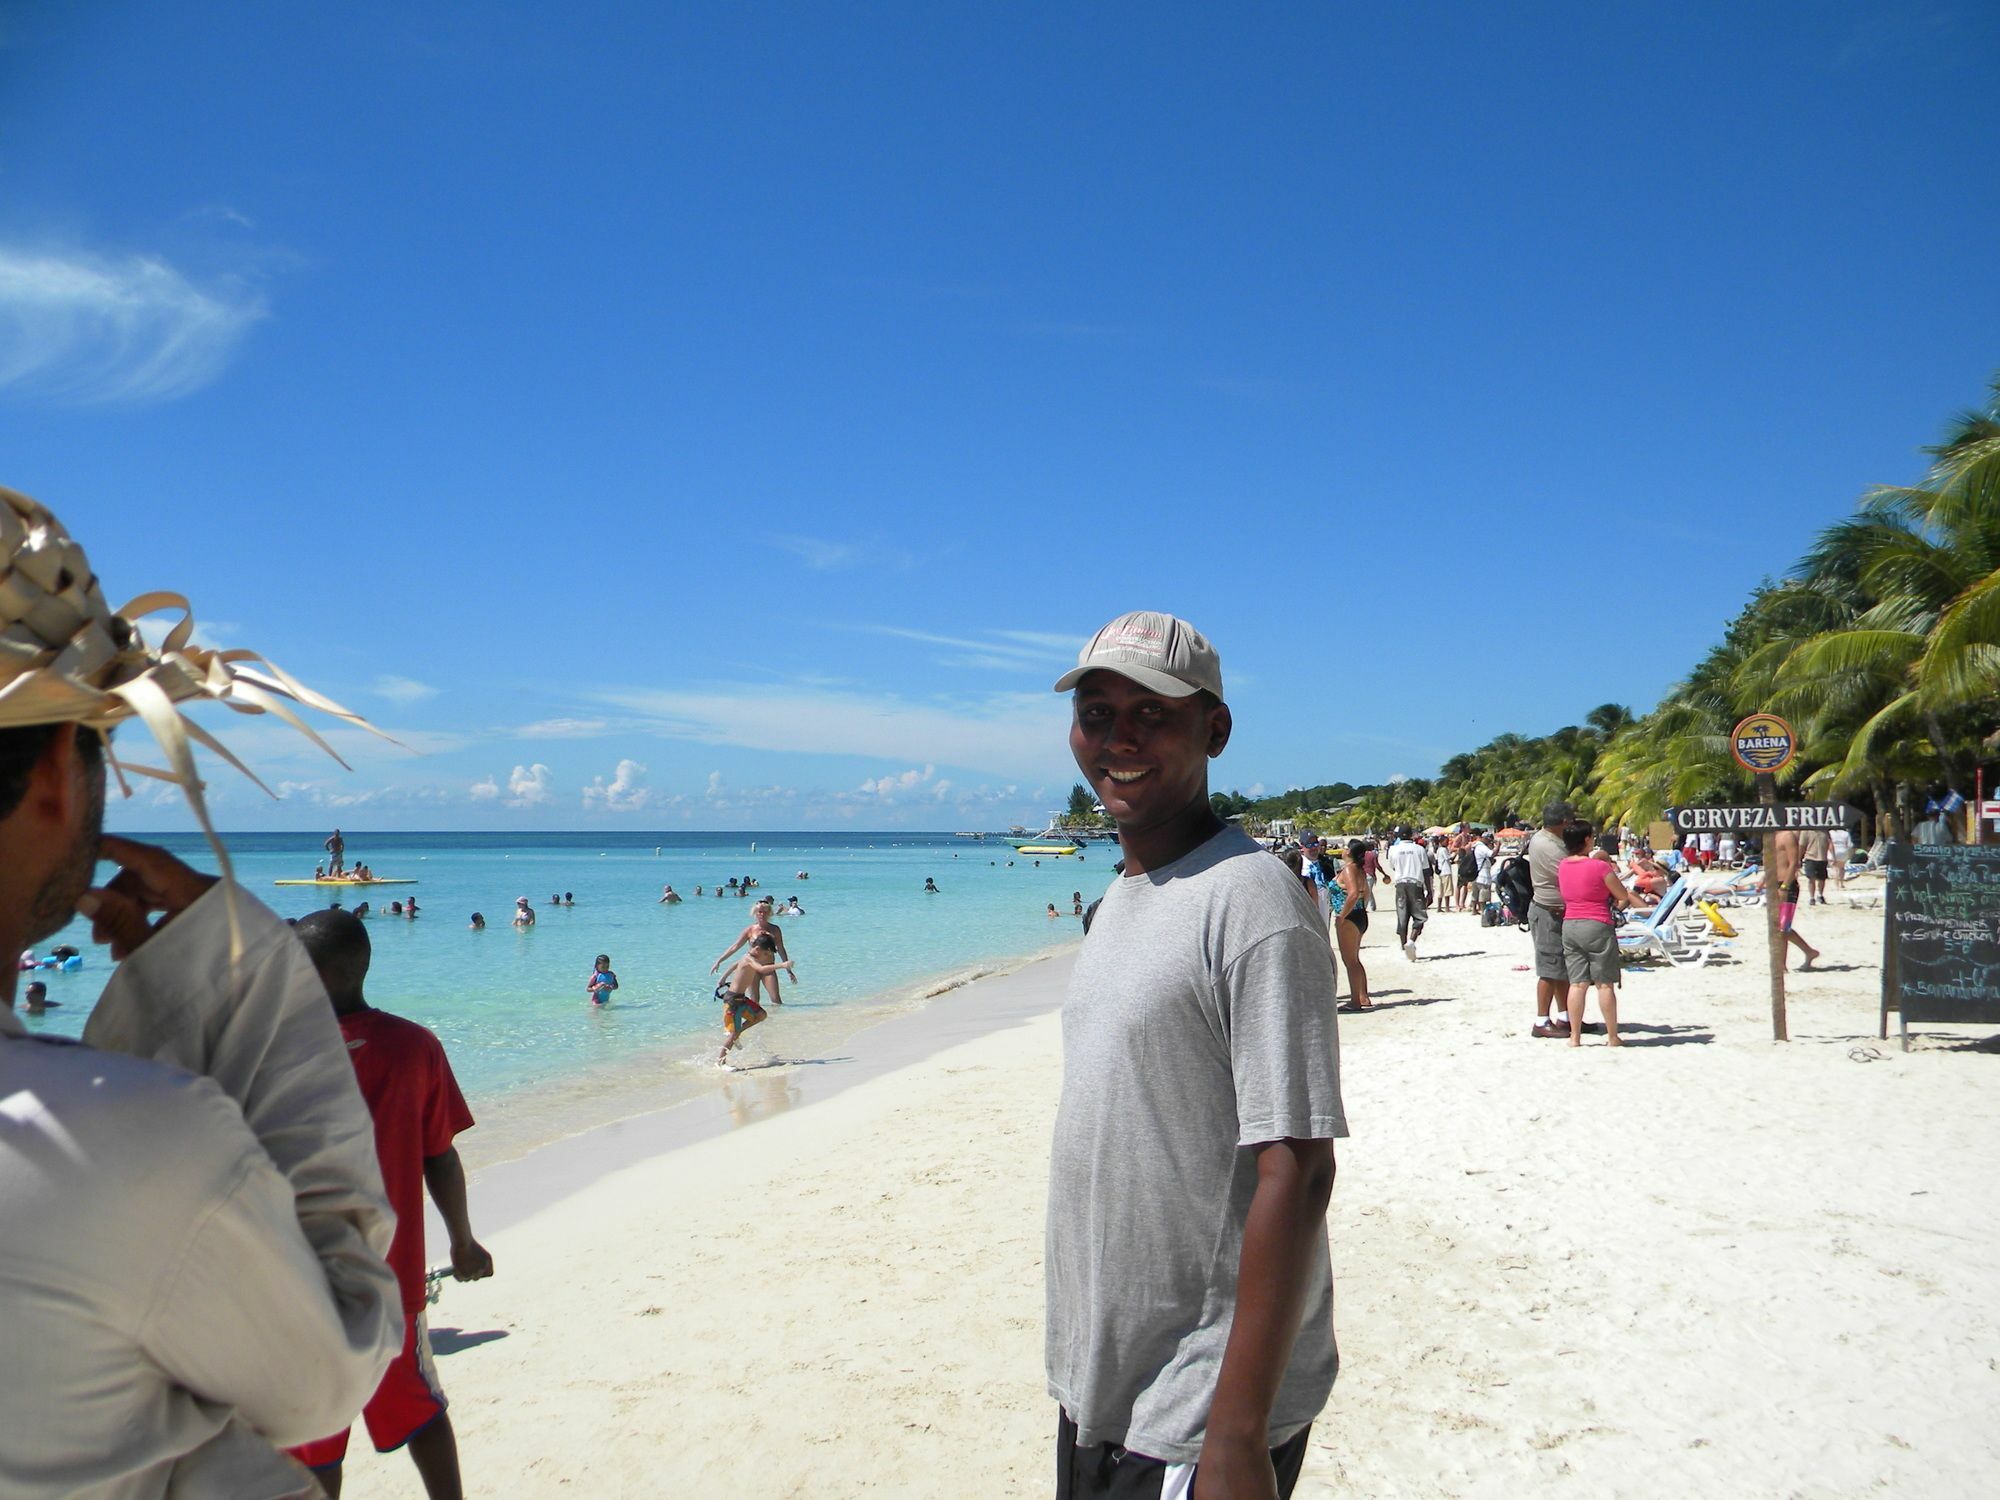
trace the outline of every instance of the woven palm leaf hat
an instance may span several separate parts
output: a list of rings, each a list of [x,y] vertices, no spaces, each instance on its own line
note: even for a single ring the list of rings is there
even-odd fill
[[[344,767],[347,763],[292,709],[296,703],[372,731],[366,720],[305,687],[253,650],[210,648],[195,642],[192,610],[184,596],[163,591],[144,594],[111,611],[84,551],[52,512],[28,496],[0,486],[0,730],[68,722],[105,732],[134,717],[146,724],[166,761],[165,767],[144,766],[106,755],[123,791],[129,796],[128,772],[180,785],[232,885],[232,866],[210,820],[191,745],[199,743],[268,792],[269,788],[184,710],[195,702],[215,702],[245,714],[273,714],[294,727]],[[137,622],[168,611],[180,614],[156,647],[147,644]]]

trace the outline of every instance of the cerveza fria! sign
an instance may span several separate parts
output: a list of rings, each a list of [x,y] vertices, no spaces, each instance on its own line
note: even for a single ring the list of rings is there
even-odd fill
[[[1860,821],[1858,812],[1849,805],[1841,802],[1764,805],[1759,804],[1713,807],[1671,807],[1666,810],[1668,819],[1678,832],[1760,832],[1790,830],[1834,830],[1852,826]]]

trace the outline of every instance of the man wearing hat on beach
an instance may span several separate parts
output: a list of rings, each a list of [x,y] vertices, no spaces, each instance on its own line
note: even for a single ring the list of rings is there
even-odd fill
[[[1089,786],[1117,826],[1124,859],[1078,954],[1063,1013],[1064,1080],[1052,1151],[1046,1244],[1048,1388],[1058,1401],[1057,1500],[1102,1496],[1278,1497],[1290,1494],[1338,1368],[1325,1218],[1335,1172],[1333,1140],[1346,1134],[1339,1087],[1333,963],[1325,929],[1298,879],[1209,806],[1207,763],[1227,746],[1232,725],[1215,648],[1185,620],[1139,611],[1102,628],[1054,688],[1074,695],[1069,747]]]
[[[1318,834],[1309,830],[1300,836],[1299,868],[1302,878],[1311,884],[1314,899],[1322,920],[1331,930],[1332,908],[1329,887],[1331,883],[1321,862],[1325,854],[1324,844]]]
[[[81,1046],[28,1035],[10,1012],[0,1011],[0,1489],[0,1496],[127,1500],[181,1495],[249,1500],[318,1494],[308,1473],[276,1450],[342,1427],[371,1392],[403,1334],[394,1279],[384,1261],[392,1230],[367,1116],[323,989],[290,928],[226,877],[218,882],[151,846],[100,835],[108,767],[179,783],[205,830],[210,826],[188,739],[223,750],[181,712],[194,699],[298,721],[284,699],[360,722],[245,651],[200,647],[186,616],[151,648],[133,622],[184,600],[151,594],[111,612],[80,547],[44,506],[0,488],[0,952],[41,941],[82,912],[120,965],[91,1014]],[[112,730],[136,717],[158,740],[169,769],[149,772],[111,757]],[[105,888],[89,885],[100,857],[121,868]]]

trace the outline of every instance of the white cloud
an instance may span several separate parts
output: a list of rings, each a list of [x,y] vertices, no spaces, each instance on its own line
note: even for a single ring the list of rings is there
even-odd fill
[[[264,298],[237,281],[198,286],[162,259],[145,255],[107,256],[74,251],[36,251],[0,246],[0,388],[84,402],[163,400],[185,395],[217,378],[251,324],[266,314]]]
[[[862,625],[854,628],[866,633],[952,648],[979,658],[989,657],[1016,667],[1025,668],[1059,660],[1073,660],[1081,644],[1080,640],[1041,633],[1004,630],[987,631],[985,639],[950,635],[892,625]]]
[[[796,535],[775,535],[771,539],[777,546],[791,553],[809,568],[817,570],[832,570],[852,565],[860,556],[859,549],[850,544]]]
[[[582,789],[582,800],[586,809],[601,808],[607,811],[635,811],[646,807],[652,800],[652,791],[644,785],[647,767],[626,757],[618,762],[612,779],[608,782],[600,774]]]
[[[937,764],[1035,778],[1061,774],[1069,759],[1067,748],[1068,703],[1055,693],[1001,693],[963,699],[915,702],[888,694],[872,695],[796,686],[698,691],[628,689],[594,695],[639,717],[633,728],[667,738],[774,751],[858,756],[907,764],[914,752]]]
[[[409,704],[425,700],[437,695],[438,689],[428,684],[406,677],[386,673],[376,679],[373,689],[375,695],[399,704]]]
[[[718,770],[711,772],[708,778],[704,795],[710,798],[715,798],[722,794],[724,783],[723,773]]]
[[[240,636],[240,626],[234,622],[206,620],[197,618],[190,638],[193,644],[213,650],[225,649]],[[149,615],[136,622],[141,639],[156,650],[161,649],[168,634],[179,624],[180,616],[174,612],[168,611]]]
[[[476,801],[488,801],[497,799],[500,790],[495,778],[490,775],[480,781],[472,784],[468,789],[469,796]]]
[[[867,779],[857,789],[864,795],[877,796],[888,801],[899,794],[909,792],[931,781],[935,775],[935,765],[927,765],[920,770],[912,768],[897,774]]]
[[[553,774],[550,768],[544,764],[536,763],[531,766],[516,765],[510,775],[507,787],[509,795],[506,805],[519,808],[542,805],[550,800],[553,790],[552,784]]]
[[[1087,637],[1058,633],[1011,630],[994,630],[992,634],[1006,640],[1029,646],[1038,647],[1056,655],[1074,657],[1086,643]]]
[[[599,737],[608,732],[611,726],[608,720],[597,718],[556,717],[523,725],[509,732],[516,738],[533,739],[579,739]]]

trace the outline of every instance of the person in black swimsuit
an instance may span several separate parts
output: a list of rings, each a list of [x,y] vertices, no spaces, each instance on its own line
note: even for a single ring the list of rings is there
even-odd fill
[[[1333,937],[1347,974],[1351,997],[1344,1009],[1361,1010],[1371,1008],[1366,970],[1360,957],[1360,941],[1368,926],[1369,913],[1367,904],[1369,884],[1365,866],[1366,848],[1361,840],[1351,840],[1337,876],[1338,889],[1343,899],[1333,923]]]

